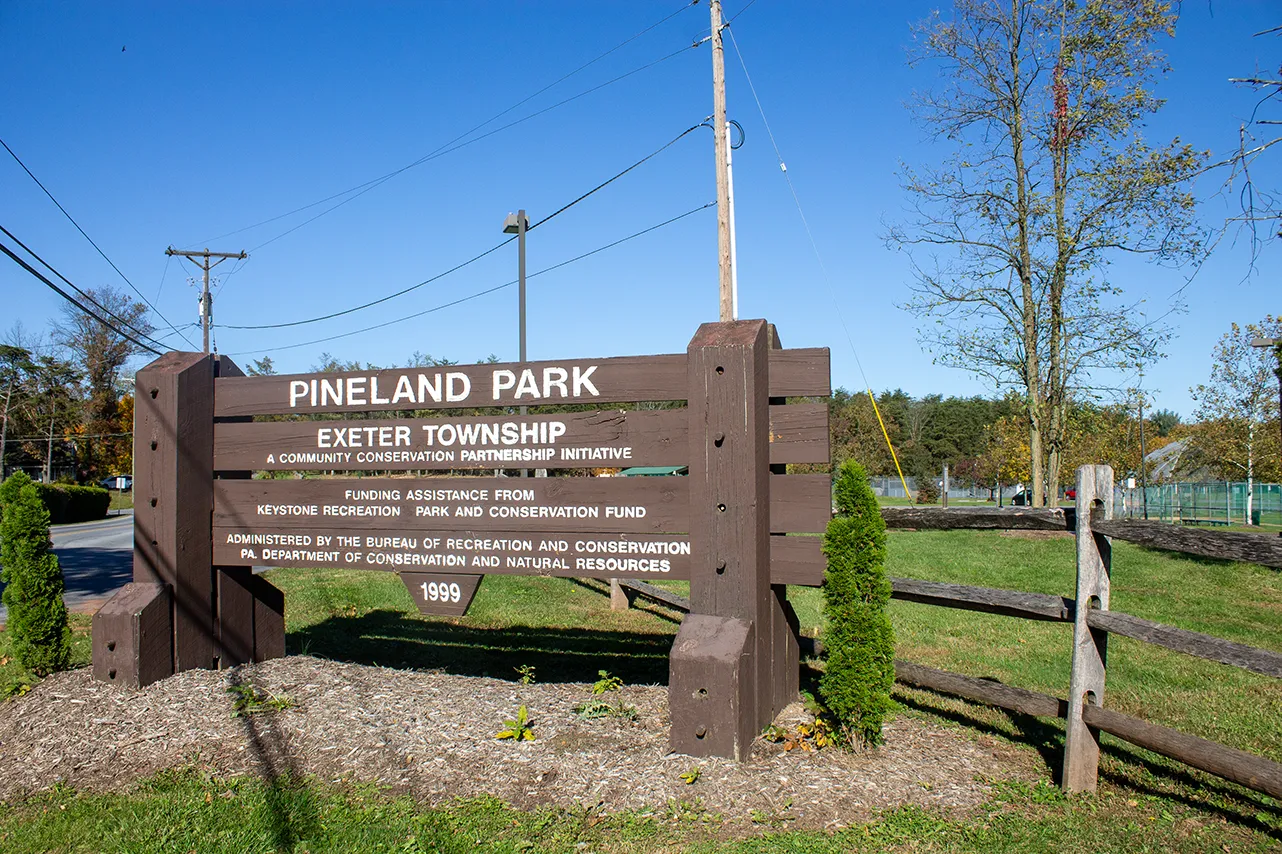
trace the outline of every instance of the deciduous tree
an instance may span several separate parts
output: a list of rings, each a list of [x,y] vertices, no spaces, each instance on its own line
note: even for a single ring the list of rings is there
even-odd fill
[[[943,84],[914,98],[918,121],[955,149],[940,167],[903,171],[914,206],[910,221],[889,231],[889,242],[909,252],[915,271],[914,297],[907,307],[924,321],[920,337],[941,362],[1020,390],[1027,425],[1030,478],[1036,505],[1057,493],[1069,411],[1075,393],[1100,372],[1152,358],[1166,340],[1165,328],[1145,321],[1140,304],[1128,301],[1106,275],[1109,259],[1121,252],[1174,263],[1196,257],[1202,247],[1187,182],[1201,166],[1205,156],[1177,140],[1154,148],[1142,140],[1142,124],[1163,105],[1151,85],[1169,70],[1156,40],[1173,32],[1177,16],[1169,3],[1143,0],[958,0],[947,17],[937,15],[919,27],[917,59],[940,67]]]
[[[1258,478],[1279,479],[1277,420],[1279,406],[1275,355],[1271,349],[1251,347],[1254,338],[1282,338],[1282,319],[1269,315],[1261,323],[1240,327],[1235,323],[1217,344],[1212,354],[1211,374],[1208,382],[1191,388],[1190,392],[1198,405],[1197,416],[1202,421],[1194,430],[1193,441],[1199,458],[1227,479],[1245,478],[1247,482],[1247,519],[1251,519],[1253,483]]]
[[[122,372],[131,357],[143,352],[139,346],[101,321],[68,304],[63,306],[63,317],[53,328],[53,340],[68,351],[85,378],[87,395],[82,418],[86,438],[82,447],[82,476],[91,478],[106,474],[112,460],[121,457],[121,446],[131,441],[130,437],[121,435],[132,430],[132,424],[122,424],[119,418],[119,404]],[[114,319],[114,325],[140,338],[150,334],[152,327],[147,318],[147,308],[114,288],[105,286],[88,290],[88,295],[100,314]]]

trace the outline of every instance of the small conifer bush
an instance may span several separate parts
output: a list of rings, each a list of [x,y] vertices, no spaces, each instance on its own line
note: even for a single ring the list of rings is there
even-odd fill
[[[935,476],[927,473],[922,473],[917,476],[918,489],[916,497],[916,505],[932,505],[940,502],[940,490],[937,484]]]
[[[826,659],[825,672],[818,685],[822,701],[846,735],[848,743],[881,744],[883,721],[890,707],[890,694],[894,677],[894,636],[886,610],[892,590],[885,573],[886,543],[885,525],[864,468],[851,459],[840,468],[835,485],[835,501],[838,515],[832,519],[823,538],[827,564],[823,590],[826,624],[823,637]]]
[[[35,485],[25,474],[16,473],[6,481],[0,494],[4,499],[3,514],[0,524],[0,578],[4,581],[3,602],[8,610],[7,628],[10,644],[19,663],[39,677],[68,667],[70,655],[70,634],[66,609],[63,601],[64,579],[56,557],[51,551],[48,512]]]

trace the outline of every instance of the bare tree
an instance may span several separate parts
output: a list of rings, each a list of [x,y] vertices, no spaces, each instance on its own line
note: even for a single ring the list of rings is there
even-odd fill
[[[1176,263],[1196,258],[1203,245],[1194,223],[1194,199],[1185,187],[1206,156],[1175,140],[1157,149],[1145,143],[1140,132],[1145,119],[1162,105],[1149,88],[1169,68],[1153,43],[1173,30],[1176,18],[1166,4],[1146,0],[1036,1],[1030,0],[957,0],[950,20],[936,16],[918,27],[916,61],[939,65],[943,82],[937,89],[914,95],[914,111],[919,123],[956,148],[938,168],[904,169],[905,185],[913,200],[909,222],[891,228],[888,242],[910,253],[915,273],[914,296],[906,307],[922,319],[921,339],[940,361],[1020,391],[1029,438],[1030,470],[1035,505],[1057,494],[1070,403],[1104,372],[1157,357],[1169,334],[1160,321],[1146,321],[1140,301],[1130,301],[1107,277],[1108,260],[1120,252]]]
[[[1282,140],[1275,130],[1282,122],[1277,117],[1278,100],[1282,100],[1282,66],[1275,72],[1257,70],[1248,76],[1229,79],[1232,84],[1253,90],[1260,96],[1250,117],[1239,126],[1239,146],[1230,157],[1214,165],[1229,168],[1223,187],[1224,193],[1238,196],[1239,215],[1227,219],[1225,233],[1245,232],[1248,237],[1252,269],[1265,244],[1282,235],[1282,202],[1276,188],[1263,187],[1256,183],[1252,170],[1258,159]],[[1257,38],[1263,36],[1282,37],[1282,25],[1254,34]]]

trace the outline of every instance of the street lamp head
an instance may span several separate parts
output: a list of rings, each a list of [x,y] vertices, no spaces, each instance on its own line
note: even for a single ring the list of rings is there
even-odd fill
[[[1282,339],[1274,338],[1256,338],[1251,341],[1251,346],[1256,347],[1269,347],[1282,345]]]
[[[508,234],[518,234],[520,229],[521,220],[525,219],[524,225],[528,231],[529,225],[528,218],[524,218],[524,210],[519,214],[509,214],[506,219],[504,224],[503,233]]]

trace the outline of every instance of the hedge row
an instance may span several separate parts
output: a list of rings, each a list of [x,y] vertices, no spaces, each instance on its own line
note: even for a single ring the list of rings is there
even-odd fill
[[[108,490],[95,486],[85,486],[70,484],[53,484],[33,483],[44,505],[49,513],[51,524],[58,524],[88,521],[105,518],[109,508],[111,498]],[[4,503],[4,495],[0,493],[0,503]]]

